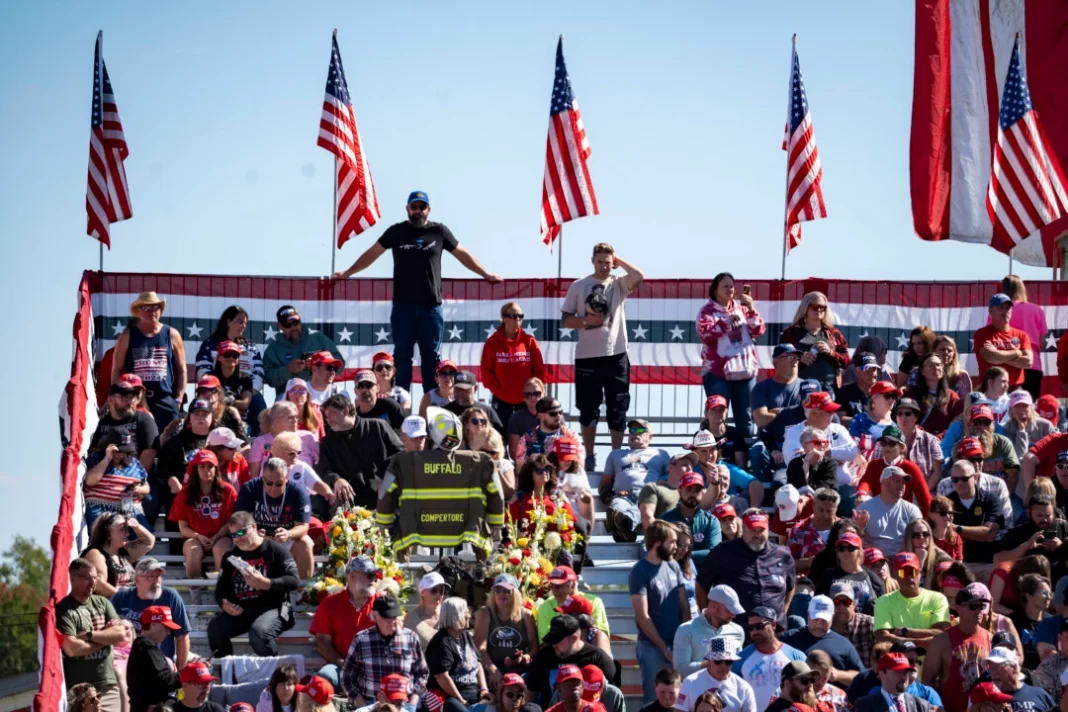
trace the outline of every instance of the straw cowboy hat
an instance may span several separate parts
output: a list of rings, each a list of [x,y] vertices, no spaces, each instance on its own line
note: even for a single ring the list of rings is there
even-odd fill
[[[141,292],[130,306],[130,312],[132,317],[139,317],[139,307],[147,305],[159,305],[161,315],[165,309],[166,300],[161,298],[153,291]]]

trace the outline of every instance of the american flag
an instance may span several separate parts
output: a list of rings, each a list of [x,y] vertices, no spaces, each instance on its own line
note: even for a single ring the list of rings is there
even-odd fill
[[[1059,163],[1043,131],[1032,102],[1026,79],[1020,64],[1019,36],[1014,45],[1003,93],[991,177],[987,194],[986,207],[994,228],[991,245],[1000,251],[1009,253],[1018,243],[1068,213],[1068,199],[1064,187],[1065,180]]]
[[[785,237],[786,253],[798,246],[801,240],[801,229],[800,222],[827,217],[822,191],[821,182],[823,176],[810,113],[795,43],[792,54],[790,89],[787,124],[782,147],[788,153],[787,170]]]
[[[110,249],[110,224],[132,218],[128,185],[123,162],[129,155],[112,87],[102,54],[102,32],[99,32],[96,41],[94,63],[94,76],[86,201],[87,219],[87,234],[97,239]]]
[[[380,211],[368,163],[362,149],[359,133],[342,64],[335,30],[332,39],[332,48],[317,144],[336,155],[336,206],[335,235],[338,249],[348,240],[351,234],[358,234],[374,225],[380,217]]]
[[[600,214],[587,164],[591,151],[577,102],[574,96],[563,56],[561,35],[558,43],[548,131],[541,217],[541,239],[551,249],[560,232],[562,223],[584,216]]]

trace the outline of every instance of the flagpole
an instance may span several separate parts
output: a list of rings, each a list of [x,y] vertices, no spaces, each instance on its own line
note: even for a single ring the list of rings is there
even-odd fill
[[[330,238],[331,248],[331,264],[330,273],[331,277],[334,275],[336,267],[336,249],[337,245],[336,238],[336,230],[337,178],[338,170],[337,163],[338,159],[335,157],[335,163],[333,171],[333,198],[331,210],[331,234]]]
[[[785,274],[788,240],[788,232],[787,221],[789,210],[790,159],[789,142],[789,136],[787,136],[787,166],[785,184],[783,235],[781,270],[781,281],[785,281]],[[792,37],[792,46],[790,64],[790,69],[788,77],[788,94],[786,126],[788,131],[789,127],[792,93],[793,60],[796,53],[796,41],[797,35],[795,32]]]

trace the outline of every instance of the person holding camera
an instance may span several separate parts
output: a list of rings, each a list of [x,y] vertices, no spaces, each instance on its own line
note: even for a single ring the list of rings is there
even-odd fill
[[[1053,573],[1052,579],[1055,581],[1065,573],[1065,561],[1068,550],[1063,546],[1068,539],[1068,522],[1056,517],[1054,499],[1048,495],[1036,494],[1026,504],[1027,519],[1023,524],[1009,529],[998,543],[1000,549],[993,557],[994,564],[1017,561],[1026,556],[1034,554],[1045,556],[1050,562]]]
[[[270,328],[266,333],[266,339],[271,342],[268,346],[263,357],[264,379],[277,393],[277,399],[282,399],[286,385],[291,378],[299,378],[309,383],[312,377],[311,365],[311,357],[318,352],[327,351],[337,360],[343,361],[341,354],[334,342],[322,331],[305,330],[301,316],[295,307],[287,304],[280,307],[276,313],[279,331],[275,332]]]
[[[282,546],[293,555],[301,578],[311,578],[314,566],[313,545],[309,534],[311,514],[310,497],[303,487],[289,484],[289,469],[285,461],[277,457],[271,457],[265,463],[261,476],[250,481],[241,488],[234,508],[235,512],[249,512],[262,534]],[[236,540],[231,526],[231,539]]]

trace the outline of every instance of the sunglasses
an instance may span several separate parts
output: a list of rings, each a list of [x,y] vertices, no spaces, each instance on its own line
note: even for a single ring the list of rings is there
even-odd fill
[[[240,358],[240,354],[232,352],[228,352],[230,353],[220,354],[218,358],[229,360],[235,360]]]
[[[1055,464],[1055,469],[1061,470],[1068,469],[1068,462],[1060,462]]]
[[[552,470],[551,468],[541,467],[537,467],[532,471],[536,474],[542,475],[546,475],[551,474]]]
[[[524,399],[530,399],[535,398],[539,399],[542,397],[543,393],[539,391],[534,391],[532,392],[524,392]]]
[[[935,510],[931,510],[930,514],[937,514],[944,517],[949,518],[953,518],[953,512],[947,511]]]
[[[519,692],[513,692],[506,690],[502,694],[505,699],[519,699],[523,697],[523,694]]]
[[[431,593],[438,595],[445,595],[448,591],[447,587],[442,585],[443,586],[436,586],[430,589]]]
[[[714,665],[719,666],[728,666],[734,662],[730,660],[712,660],[708,662],[710,662]]]
[[[951,483],[957,483],[966,482],[970,480],[972,476],[951,476]]]
[[[270,488],[275,489],[282,488],[286,485],[284,481],[274,482],[263,480],[265,488]]]
[[[769,625],[770,621],[765,621],[760,623],[750,624],[746,626],[747,630],[752,631],[758,631],[763,629]]]
[[[338,372],[338,367],[332,364],[319,364],[319,367],[324,369],[330,372]]]
[[[429,206],[427,204],[419,203],[414,203],[407,206],[410,211],[420,212],[424,211],[429,210]]]
[[[811,678],[804,678],[793,681],[805,687],[814,687],[815,681]]]
[[[553,411],[548,411],[543,414],[553,417],[558,417],[562,416],[562,410],[551,410]]]
[[[647,432],[647,429],[643,427],[636,427],[634,428],[629,428],[628,433],[632,435],[639,434],[643,434]]]
[[[915,540],[916,539],[923,539],[930,538],[930,532],[926,531],[916,531],[911,534],[911,538]]]
[[[834,604],[836,607],[847,608],[853,605],[853,601],[848,599],[835,599]]]
[[[984,419],[978,419],[972,421],[973,425],[980,427],[988,427],[992,425],[992,420]]]
[[[524,314],[520,313],[511,312],[503,314],[504,319],[505,318],[517,320],[524,320]]]
[[[816,311],[826,311],[827,309],[827,305],[822,305],[814,304],[809,306],[809,308]]]
[[[370,389],[376,386],[376,384],[365,382],[357,384],[357,390],[365,390]]]
[[[440,371],[437,375],[441,377],[450,378],[455,378],[458,372],[451,370]]]
[[[138,391],[135,390],[131,391],[115,390],[111,393],[124,399],[132,398],[138,395]]]
[[[382,363],[374,366],[373,370],[377,372],[386,372],[393,371],[394,367],[391,365],[386,363]]]
[[[242,529],[232,532],[233,537],[238,538],[244,537],[248,532],[248,528],[242,528]]]
[[[915,411],[906,409],[897,411],[898,417],[912,417],[914,418],[919,416]]]
[[[971,611],[976,612],[984,610],[987,606],[987,602],[974,602],[966,605],[967,609]]]
[[[484,426],[488,425],[488,420],[479,418],[473,418],[468,421],[470,425],[477,426]]]
[[[157,305],[142,305],[138,307],[139,311],[147,313],[154,312],[162,310],[161,309],[160,305],[156,304]]]

